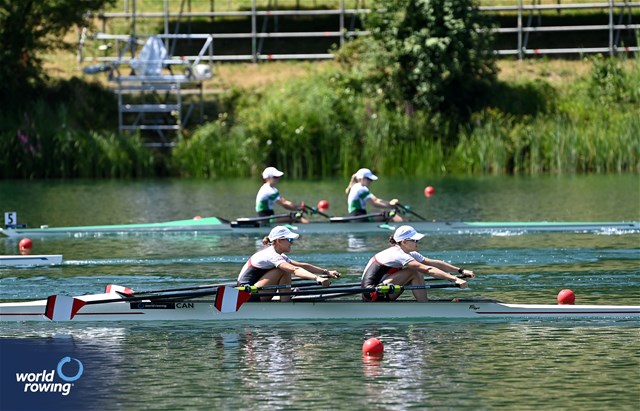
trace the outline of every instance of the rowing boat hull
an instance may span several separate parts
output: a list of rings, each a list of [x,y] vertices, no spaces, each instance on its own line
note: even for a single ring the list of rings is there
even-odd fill
[[[0,266],[32,266],[53,265],[62,264],[63,255],[10,255],[4,256],[0,256]]]
[[[59,236],[74,237],[112,235],[168,234],[250,234],[267,235],[271,226],[247,227],[234,227],[215,216],[199,219],[181,220],[159,223],[68,227],[18,228],[0,228],[0,233],[12,238]],[[640,222],[409,222],[417,231],[427,233],[458,234],[522,232],[640,232]],[[291,230],[303,234],[330,234],[343,233],[347,234],[370,233],[390,233],[400,224],[396,223],[391,224],[368,222],[332,223],[322,222],[313,222],[306,224],[288,225]]]
[[[434,301],[426,303],[419,303],[411,301],[398,301],[391,303],[366,303],[354,300],[348,301],[331,300],[318,302],[307,301],[289,302],[248,302],[242,305],[237,312],[222,313],[215,308],[213,302],[190,301],[168,302],[118,302],[102,304],[86,305],[79,310],[71,321],[76,322],[119,321],[238,321],[242,320],[261,321],[321,321],[344,320],[484,320],[489,319],[507,321],[521,319],[565,318],[570,319],[625,319],[640,320],[640,306],[566,305],[550,305],[508,304],[487,300]],[[44,314],[47,300],[0,304],[0,321],[50,321]],[[85,300],[96,300],[113,297],[113,293],[76,297]]]
[[[186,233],[209,232],[220,232],[231,231],[230,225],[215,217],[206,217],[208,218],[181,220],[156,223],[112,225],[88,226],[62,227],[52,227],[44,226],[40,228],[0,228],[0,233],[12,238],[29,237],[67,236],[73,237],[111,235],[162,233]]]

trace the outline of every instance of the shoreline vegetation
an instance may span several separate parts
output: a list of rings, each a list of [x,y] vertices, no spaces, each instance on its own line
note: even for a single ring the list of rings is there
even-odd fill
[[[346,177],[363,165],[389,176],[543,174],[604,173],[640,173],[640,57],[593,57],[570,60],[536,58],[522,61],[497,60],[497,80],[492,82],[483,103],[461,118],[444,111],[418,110],[412,105],[381,104],[373,94],[362,92],[371,84],[354,81],[354,71],[339,61],[321,62],[224,63],[216,66],[214,77],[204,88],[217,91],[205,95],[207,122],[184,131],[171,151],[149,149],[140,134],[117,134],[117,98],[107,87],[104,77],[81,78],[72,52],[60,52],[43,56],[48,79],[44,87],[7,110],[0,111],[0,177],[5,178],[131,178],[165,176],[192,178],[248,177],[258,175],[265,165],[276,165],[294,178]],[[357,58],[358,50],[351,50],[346,58]]]

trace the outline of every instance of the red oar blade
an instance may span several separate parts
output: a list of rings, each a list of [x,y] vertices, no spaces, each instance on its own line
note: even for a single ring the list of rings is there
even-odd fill
[[[251,296],[251,293],[246,291],[241,291],[233,287],[227,286],[222,286],[218,288],[214,305],[216,309],[222,313],[226,313],[237,312],[243,304],[249,300]]]
[[[53,321],[70,321],[76,314],[87,302],[73,297],[57,295],[48,296],[45,312],[46,317]]]
[[[126,287],[113,284],[108,284],[105,289],[105,293],[115,293],[122,294],[133,295],[133,290],[129,288]]]

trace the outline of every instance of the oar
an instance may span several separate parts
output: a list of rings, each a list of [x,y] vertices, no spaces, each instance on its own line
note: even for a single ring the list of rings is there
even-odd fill
[[[318,214],[326,218],[331,218],[333,217],[320,211],[316,208],[308,206],[309,205],[304,205],[305,210],[306,210],[311,214]]]
[[[340,223],[361,222],[368,222],[370,218],[381,217],[385,217],[388,215],[384,212],[380,212],[378,213],[371,213],[362,215],[354,216],[331,217],[330,220],[331,223]]]
[[[386,294],[407,290],[426,289],[449,288],[459,288],[457,284],[452,283],[450,284],[438,284],[419,286],[410,286],[412,285],[403,286],[390,284],[373,287],[356,287],[349,289],[344,289],[337,287],[325,287],[320,294],[324,294],[345,293],[345,295],[372,292],[376,292]],[[254,295],[261,297],[286,296],[309,295],[315,295],[319,294],[317,290],[294,290],[287,292],[280,292],[276,293],[270,292],[265,293],[259,292]]]
[[[176,288],[170,288],[149,290],[135,291],[124,287],[112,285],[107,286],[107,290],[112,287],[119,288],[122,290],[129,290],[131,291],[114,291],[123,297],[136,296],[146,294],[168,293],[171,292],[187,291],[205,289],[214,288],[222,286],[235,286],[235,283],[223,283],[221,284],[212,284],[196,286],[192,286]],[[294,285],[298,287],[303,287],[317,285],[317,282],[303,282]],[[294,279],[294,283],[297,280],[299,279]]]
[[[344,284],[332,284],[330,287],[331,289],[342,288],[356,287],[360,287],[360,283],[348,283]],[[304,290],[317,290],[326,289],[329,287],[325,287],[316,283],[316,284],[304,287]],[[294,289],[299,288],[295,284],[292,288]]]
[[[155,302],[171,302],[175,300],[187,300],[206,296],[217,295],[219,289],[234,289],[233,293],[256,294],[263,290],[270,290],[287,289],[293,286],[286,284],[273,285],[260,287],[250,286],[241,286],[237,287],[225,284],[218,285],[207,285],[191,287],[152,290],[142,291],[135,294],[131,294],[119,291],[114,291],[120,298],[108,298],[97,300],[92,300],[86,301],[79,298],[61,295],[53,295],[48,297],[45,309],[45,316],[52,320],[61,321],[70,321],[82,307],[86,305],[107,304],[111,303],[124,302],[126,303],[144,301]],[[296,288],[303,287],[318,286],[317,282],[307,281],[295,285]]]
[[[53,295],[48,297],[44,315],[51,320],[60,321],[70,321],[82,307],[86,305],[104,304],[120,302],[136,302],[146,300],[151,302],[164,301],[168,301],[176,299],[187,299],[218,294],[218,289],[225,288],[224,286],[204,291],[196,291],[167,294],[163,294],[152,296],[131,296],[123,293],[117,292],[121,297],[119,298],[109,298],[98,300],[92,300],[88,301],[75,297],[59,295]]]
[[[215,288],[223,286],[228,286],[235,287],[237,283],[225,283],[221,284],[214,284],[198,286],[193,286],[178,288],[174,288],[162,289],[139,291],[135,291],[131,294],[123,293],[118,293],[125,296],[130,295],[152,294],[161,293],[175,292],[182,291],[197,290],[202,289]],[[297,284],[292,284],[297,287],[304,287],[318,285],[318,283],[314,281],[315,282],[301,282]],[[274,287],[272,286],[266,286],[258,288],[263,289],[267,287]]]
[[[396,207],[398,207],[402,209],[406,212],[410,213],[424,221],[426,221],[426,218],[423,217],[415,212],[408,206],[403,205],[399,203],[396,203]]]
[[[441,281],[444,279],[432,277],[425,277],[424,280],[427,281]],[[472,276],[467,274],[459,274],[461,275],[457,275],[456,277],[461,279],[472,278]]]
[[[281,214],[275,214],[270,216],[256,217],[242,217],[235,220],[238,224],[239,223],[260,222],[278,218],[287,217],[288,217],[292,214],[288,213],[285,213]]]
[[[235,283],[225,283],[223,284],[213,284],[197,286],[193,286],[177,288],[172,288],[149,290],[139,291],[135,291],[131,294],[125,293],[118,293],[126,296],[129,295],[152,294],[159,293],[163,293],[183,291],[196,290],[203,289],[214,288],[222,286],[235,286]]]
[[[377,292],[385,294],[407,290],[422,289],[445,288],[453,288],[459,286],[456,284],[439,284],[420,286],[401,286],[389,284],[375,287],[357,287],[349,289],[335,288],[328,287],[322,291],[314,290],[296,290],[280,292],[259,292],[254,294],[244,291],[239,291],[232,287],[220,287],[216,297],[215,305],[216,309],[222,313],[230,313],[237,312],[244,303],[253,295],[257,297],[294,296],[316,296],[321,299],[323,295],[333,295],[338,294],[342,296],[350,295],[368,292]]]

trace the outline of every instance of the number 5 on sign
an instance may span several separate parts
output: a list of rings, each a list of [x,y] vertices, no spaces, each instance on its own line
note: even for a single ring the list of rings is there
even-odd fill
[[[5,226],[9,227],[17,224],[17,212],[5,212],[4,217],[5,215]]]

